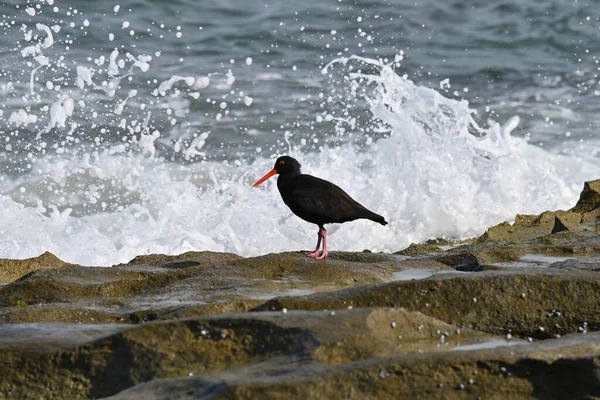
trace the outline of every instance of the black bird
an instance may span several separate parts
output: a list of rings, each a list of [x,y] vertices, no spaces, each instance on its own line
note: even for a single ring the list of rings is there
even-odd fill
[[[326,231],[323,225],[330,223],[341,223],[361,219],[368,219],[386,226],[385,218],[369,210],[350,197],[346,192],[336,185],[328,181],[306,174],[301,174],[301,166],[297,160],[288,156],[282,156],[277,159],[273,169],[252,186],[256,187],[274,175],[279,174],[277,185],[284,203],[289,207],[294,214],[303,219],[319,226],[317,246],[314,252],[305,253],[308,256],[323,260],[328,254],[326,243]],[[321,240],[323,244],[322,251],[319,251]]]

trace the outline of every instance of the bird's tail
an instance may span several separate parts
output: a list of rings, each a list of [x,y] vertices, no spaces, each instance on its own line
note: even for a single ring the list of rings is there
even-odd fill
[[[366,218],[370,220],[378,223],[385,226],[385,225],[389,224],[388,223],[383,216],[377,214],[372,212],[369,212],[369,214]]]

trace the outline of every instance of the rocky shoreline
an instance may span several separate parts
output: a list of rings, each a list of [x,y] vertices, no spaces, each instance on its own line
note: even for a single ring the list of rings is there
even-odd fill
[[[297,251],[250,258],[224,253],[192,252],[174,256],[139,256],[127,264],[105,267],[84,267],[63,262],[50,253],[26,260],[0,260],[0,398],[15,399],[68,399],[91,398],[132,399],[263,398],[315,398],[564,399],[591,399],[600,395],[600,249],[600,180],[586,183],[577,204],[568,211],[548,211],[539,215],[516,215],[515,222],[496,225],[475,240],[459,244],[440,241],[413,245],[395,254],[332,252],[326,262],[309,259]]]

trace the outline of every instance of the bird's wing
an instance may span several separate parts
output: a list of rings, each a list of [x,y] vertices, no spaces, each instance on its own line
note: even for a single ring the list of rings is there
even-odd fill
[[[336,185],[330,182],[308,175],[301,175],[299,178],[302,184],[297,185],[293,191],[293,197],[298,206],[305,210],[309,211],[313,214],[336,221],[351,220],[361,217],[368,211],[364,207],[349,196],[346,192]]]

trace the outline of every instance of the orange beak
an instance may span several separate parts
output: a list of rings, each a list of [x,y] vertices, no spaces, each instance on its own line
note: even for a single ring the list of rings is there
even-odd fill
[[[273,169],[269,172],[255,183],[252,186],[252,187],[256,187],[274,175],[277,174],[277,170],[275,169]]]

